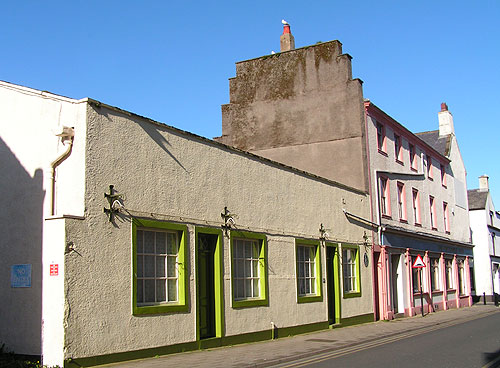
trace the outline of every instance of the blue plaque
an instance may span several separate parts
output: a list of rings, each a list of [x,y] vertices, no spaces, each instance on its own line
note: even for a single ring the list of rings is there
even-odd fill
[[[32,264],[19,264],[11,266],[11,288],[31,288],[31,272]]]

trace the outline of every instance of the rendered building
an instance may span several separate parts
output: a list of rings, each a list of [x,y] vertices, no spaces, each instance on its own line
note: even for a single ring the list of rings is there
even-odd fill
[[[469,211],[472,240],[474,247],[474,272],[475,278],[476,294],[481,300],[485,297],[488,302],[494,300],[494,294],[500,294],[500,214],[497,210],[496,212],[489,188],[488,176],[484,175],[479,178],[479,189],[468,190],[468,195]]]

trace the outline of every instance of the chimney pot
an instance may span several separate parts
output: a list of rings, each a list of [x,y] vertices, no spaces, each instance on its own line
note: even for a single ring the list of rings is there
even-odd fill
[[[448,107],[446,103],[444,102],[442,103],[441,104],[441,111],[448,111]]]

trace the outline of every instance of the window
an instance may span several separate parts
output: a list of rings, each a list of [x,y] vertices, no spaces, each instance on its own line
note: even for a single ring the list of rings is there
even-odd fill
[[[412,279],[413,293],[420,293],[421,287],[421,280],[422,282],[424,281],[420,279],[424,277],[423,271],[420,271],[422,274],[421,276],[419,275],[419,270],[423,270],[419,268],[412,268]],[[423,288],[422,291],[424,291]]]
[[[445,165],[444,167],[441,163],[440,168],[441,176],[441,180],[442,186],[446,187],[447,183],[446,185],[446,178]]]
[[[435,230],[437,229],[436,223],[436,219],[435,202],[434,197],[430,196],[429,195],[430,214],[430,220],[431,228]]]
[[[380,208],[382,215],[389,216],[390,216],[390,202],[389,185],[389,181],[388,179],[384,177],[380,177],[379,192],[380,190]]]
[[[471,292],[475,292],[476,291],[475,288],[474,269],[474,268],[470,266],[469,267],[470,282],[471,288]]]
[[[492,246],[492,252],[489,254],[494,254],[492,255],[496,256],[495,241],[496,236],[495,233],[492,232],[491,234]]]
[[[450,226],[449,219],[448,204],[445,202],[443,202],[443,212],[444,228],[446,233],[450,233]]]
[[[296,244],[296,257],[298,297],[298,302],[304,302],[321,301],[321,279],[319,242],[313,241],[302,240]]]
[[[398,182],[397,186],[398,190],[397,196],[398,202],[398,207],[399,219],[402,221],[406,221],[407,219],[406,202],[406,198],[405,187],[403,183]]]
[[[431,282],[431,290],[433,291],[437,291],[441,290],[440,273],[440,267],[439,258],[431,258],[430,261]]]
[[[415,146],[411,144],[409,144],[409,149],[410,163],[410,167],[411,169],[416,171],[418,168],[418,164],[416,159],[416,155]]]
[[[398,135],[394,134],[395,155],[395,160],[401,163],[402,163],[402,150],[401,137]]]
[[[355,246],[342,245],[342,258],[343,278],[343,282],[344,298],[351,297],[356,297],[361,295],[360,288],[360,280],[359,257],[359,250]]]
[[[445,262],[446,282],[446,288],[449,289],[454,289],[453,270],[453,264],[452,260],[446,260]]]
[[[462,260],[460,260],[457,262],[458,270],[458,281],[459,291],[459,295],[465,295],[465,289],[466,291],[465,284],[464,265]]]
[[[426,155],[427,174],[427,177],[432,180],[433,180],[432,162],[432,159],[430,155]]]
[[[132,223],[133,243],[133,314],[154,314],[166,312],[183,311],[187,310],[186,295],[186,273],[185,266],[186,226],[182,225],[165,223],[151,220],[134,219]]]
[[[412,191],[412,203],[414,218],[414,222],[417,226],[421,224],[421,220],[420,205],[419,193],[417,189],[413,188]]]
[[[237,231],[231,231],[232,276],[233,307],[243,307],[263,305],[267,305],[267,258],[265,236],[257,234]]]
[[[386,142],[385,127],[381,124],[377,122],[376,124],[377,132],[377,142],[378,150],[385,153],[386,151]]]

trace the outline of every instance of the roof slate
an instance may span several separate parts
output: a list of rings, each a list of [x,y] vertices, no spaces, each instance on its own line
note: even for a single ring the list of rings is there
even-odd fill
[[[417,136],[433,148],[438,152],[444,156],[448,157],[451,145],[451,135],[439,136],[439,130],[434,130],[436,131],[431,131],[418,133],[414,134]]]
[[[469,210],[476,210],[485,209],[486,207],[486,203],[489,192],[484,190],[474,189],[467,191],[468,196],[468,200]]]

